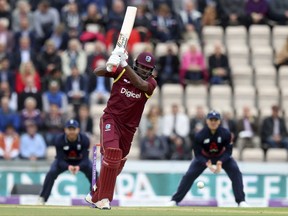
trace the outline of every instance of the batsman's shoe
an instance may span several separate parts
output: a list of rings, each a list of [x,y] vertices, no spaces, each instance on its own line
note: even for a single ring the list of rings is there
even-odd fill
[[[177,205],[176,201],[172,200],[170,201],[165,205],[168,207],[172,207],[177,206]]]
[[[96,208],[103,210],[110,210],[111,208],[109,199],[105,198],[101,200],[96,202],[95,204]]]
[[[238,207],[240,207],[244,208],[251,207],[244,201],[243,201],[239,203]]]
[[[45,202],[43,197],[38,197],[37,201],[37,205],[45,205]]]
[[[92,194],[91,196],[90,192],[86,195],[85,200],[86,202],[90,204],[95,205],[95,203],[93,203],[92,198]]]

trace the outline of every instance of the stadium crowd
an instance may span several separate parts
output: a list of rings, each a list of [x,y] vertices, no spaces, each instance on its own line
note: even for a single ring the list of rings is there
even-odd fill
[[[0,115],[0,158],[8,160],[18,158],[30,160],[46,159],[46,148],[53,145],[53,138],[62,131],[66,120],[73,115],[79,122],[81,130],[91,135],[94,133],[93,120],[90,111],[90,106],[107,103],[112,82],[107,78],[96,77],[92,72],[95,67],[105,64],[108,56],[115,44],[121,27],[127,5],[134,5],[138,7],[134,28],[127,47],[130,63],[137,52],[144,50],[153,52],[157,58],[156,72],[160,90],[168,83],[178,84],[185,90],[188,85],[204,85],[208,90],[215,85],[227,85],[234,89],[233,72],[225,41],[213,41],[211,52],[204,52],[208,46],[204,36],[203,29],[208,26],[219,26],[225,31],[230,26],[244,26],[247,32],[252,25],[268,26],[271,32],[275,25],[286,25],[288,20],[288,0],[186,0],[182,1],[164,0],[48,0],[37,1],[33,0],[0,0],[0,98],[1,102]],[[164,159],[187,160],[192,158],[193,140],[195,133],[203,127],[206,109],[214,108],[194,104],[196,110],[193,116],[183,112],[182,104],[172,104],[169,112],[162,113],[166,104],[158,103],[152,106],[142,120],[139,129],[140,159]],[[288,149],[288,135],[281,107],[280,102],[270,106],[272,113],[269,117],[260,120],[258,114],[252,113],[249,106],[242,106],[243,113],[236,116],[234,110],[222,112],[222,124],[235,135],[235,145],[241,150],[247,146],[267,148],[278,147]],[[284,43],[279,50],[275,50],[275,59],[271,59],[277,74],[282,66],[288,65],[288,46]],[[156,49],[159,44],[165,45],[161,51]],[[180,49],[183,44],[188,44],[184,49]],[[183,109],[189,110],[190,106]]]

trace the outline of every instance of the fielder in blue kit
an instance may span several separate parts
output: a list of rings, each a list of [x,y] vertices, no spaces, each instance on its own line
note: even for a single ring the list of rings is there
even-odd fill
[[[55,138],[56,157],[50,168],[50,169],[45,178],[43,188],[40,194],[38,204],[44,204],[48,199],[55,181],[59,174],[67,170],[73,174],[77,174],[79,170],[84,173],[87,178],[89,182],[91,182],[92,174],[92,163],[89,157],[89,152],[90,142],[88,137],[84,134],[80,133],[79,123],[75,120],[71,119],[65,125],[64,133]]]
[[[212,111],[207,114],[206,121],[206,126],[200,131],[196,134],[195,139],[195,144],[194,149],[195,157],[192,161],[187,172],[182,178],[176,193],[172,197],[171,201],[169,203],[170,206],[178,205],[178,204],[184,197],[190,189],[196,178],[202,174],[205,169],[209,168],[211,172],[216,174],[220,173],[223,168],[232,182],[232,187],[235,198],[235,200],[239,207],[249,207],[245,201],[245,194],[243,188],[243,184],[242,175],[236,162],[232,157],[233,138],[230,132],[226,129],[221,126],[221,117],[219,113],[215,111]]]

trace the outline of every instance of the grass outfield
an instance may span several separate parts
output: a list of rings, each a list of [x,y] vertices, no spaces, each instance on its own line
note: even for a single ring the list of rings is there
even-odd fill
[[[93,216],[99,215],[104,216],[171,216],[228,216],[241,216],[239,215],[248,216],[265,216],[288,215],[288,208],[231,208],[209,207],[113,207],[112,210],[102,210],[90,208],[89,207],[51,206],[9,205],[0,205],[0,215],[3,216]]]

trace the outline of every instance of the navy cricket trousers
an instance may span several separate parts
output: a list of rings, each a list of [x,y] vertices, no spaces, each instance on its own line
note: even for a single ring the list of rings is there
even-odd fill
[[[52,164],[45,178],[42,190],[40,194],[41,197],[43,197],[45,202],[47,201],[49,197],[53,186],[55,181],[58,176],[58,175],[67,170],[67,169],[60,168],[58,165],[58,160],[56,159]],[[92,163],[89,159],[88,162],[87,161],[86,166],[81,165],[80,171],[84,173],[90,183],[91,184],[92,174]],[[90,184],[90,186],[91,189],[91,185]]]
[[[179,203],[185,196],[190,189],[196,178],[207,168],[205,164],[201,163],[197,158],[193,160],[192,161],[188,170],[181,180],[176,193],[172,196],[172,200],[176,201],[176,203]],[[242,175],[236,162],[231,156],[226,162],[222,164],[222,167],[225,171],[230,179],[232,183],[232,187],[235,198],[235,200],[238,204],[242,201],[245,201],[245,194],[243,188],[243,182]]]

